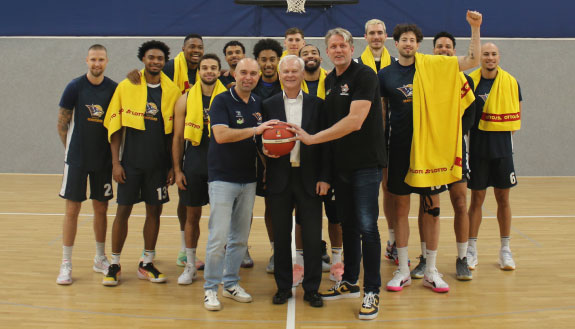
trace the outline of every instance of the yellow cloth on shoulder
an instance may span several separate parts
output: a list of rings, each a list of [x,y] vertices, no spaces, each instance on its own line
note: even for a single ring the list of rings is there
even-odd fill
[[[410,167],[405,178],[407,184],[414,187],[432,187],[452,183],[461,179],[462,173],[462,132],[461,119],[464,111],[473,102],[475,98],[463,74],[459,71],[458,58],[454,57],[427,55],[416,53],[415,58],[416,70],[413,85],[413,134],[410,158]]]
[[[173,82],[180,88],[182,94],[183,94],[190,89],[192,85],[190,84],[188,76],[188,68],[186,59],[183,52],[180,52],[174,59],[174,78]],[[196,82],[200,81],[199,72],[200,71],[196,70]]]
[[[325,99],[325,79],[327,75],[327,71],[324,69],[320,67],[320,74],[318,83],[317,94],[316,96],[322,99]],[[309,93],[309,89],[305,80],[302,80],[301,88],[303,92],[310,94]]]
[[[519,99],[518,83],[515,78],[498,66],[498,72],[483,108],[483,112],[478,127],[482,131],[515,131],[520,129],[521,125],[521,117]],[[478,69],[468,74],[473,80],[476,89],[481,79],[481,69]]]
[[[377,74],[377,70],[374,57],[369,46],[366,46],[366,48],[360,57],[363,64],[368,66]],[[383,51],[380,60],[380,69],[382,69],[387,66],[391,64],[391,58],[389,52],[384,46]]]
[[[189,91],[187,99],[184,134],[184,138],[190,141],[194,147],[200,144],[203,132],[204,124],[204,115],[203,96],[201,88],[201,83],[196,83]],[[218,79],[215,84],[215,86],[210,99],[210,106],[215,96],[228,90]],[[208,123],[208,136],[210,133],[210,126]]]
[[[123,127],[128,127],[140,130],[145,130],[145,119],[147,100],[147,83],[145,77],[144,70],[142,70],[140,84],[138,85],[132,84],[127,78],[119,83],[111,100],[104,120],[104,125],[108,130],[108,138],[111,142],[111,136]],[[161,109],[164,125],[165,134],[171,134],[173,129],[173,112],[174,106],[180,94],[178,87],[162,71],[160,77],[160,82],[162,90]]]

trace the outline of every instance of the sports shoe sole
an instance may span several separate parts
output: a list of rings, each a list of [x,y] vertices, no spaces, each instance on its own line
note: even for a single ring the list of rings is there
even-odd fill
[[[423,274],[411,273],[410,274],[411,278],[414,279],[421,279],[425,276]]]
[[[56,283],[59,285],[70,285],[74,282],[71,279],[70,280],[62,281],[58,281],[57,279]]]
[[[114,281],[110,280],[106,280],[106,277],[102,282],[102,284],[105,286],[117,286],[120,280],[120,273],[117,274],[117,279]]]
[[[247,297],[241,297],[233,295],[230,293],[225,289],[224,288],[222,295],[223,297],[230,298],[238,302],[245,303],[249,303],[253,300],[251,296],[249,298]]]
[[[504,271],[511,271],[515,270],[515,267],[513,266],[504,266],[500,265],[500,269]]]
[[[356,298],[360,297],[360,292],[357,292],[353,293],[346,293],[338,295],[332,296],[324,296],[320,294],[323,300],[335,300],[347,298]]]
[[[108,270],[107,268],[105,269],[100,268],[94,265],[93,268],[94,271],[106,275]]]
[[[142,280],[147,280],[154,283],[163,283],[167,281],[167,278],[154,278],[150,277],[145,274],[141,273],[138,269],[137,274],[138,278]]]
[[[386,286],[386,288],[388,291],[397,292],[402,291],[404,287],[410,286],[411,284],[411,280],[406,281],[406,282],[399,286]]]
[[[462,276],[456,275],[456,279],[460,281],[468,281],[472,280],[472,276],[470,275],[471,276],[461,275]]]
[[[208,305],[204,303],[204,308],[210,311],[220,311],[222,309],[222,305],[221,304],[217,305]]]
[[[426,281],[425,280],[423,284],[424,286],[429,288],[433,291],[439,293],[444,293],[449,292],[450,288],[448,287],[442,288],[438,288],[434,287],[429,283]]]
[[[357,317],[361,320],[372,320],[378,317],[378,313],[373,313],[375,314],[359,314],[359,317]]]

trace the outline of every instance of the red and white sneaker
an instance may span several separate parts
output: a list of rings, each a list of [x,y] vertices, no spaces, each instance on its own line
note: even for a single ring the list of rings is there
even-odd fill
[[[430,271],[426,271],[424,275],[424,279],[423,286],[428,287],[433,290],[432,291],[440,293],[444,293],[449,291],[450,289],[448,285],[442,278],[443,275],[438,272],[437,269],[433,269]]]
[[[386,289],[389,291],[393,291],[395,292],[403,290],[403,287],[408,286],[411,284],[411,276],[409,271],[405,272],[407,273],[402,273],[399,269],[394,272],[394,276],[387,284]]]

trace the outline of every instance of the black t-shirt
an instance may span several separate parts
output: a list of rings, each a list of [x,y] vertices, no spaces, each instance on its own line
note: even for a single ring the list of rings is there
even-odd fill
[[[376,71],[379,72],[381,68],[381,58],[378,62],[378,60],[375,60]],[[361,57],[358,57],[356,60],[358,64],[363,64]],[[390,54],[390,59],[391,63],[395,62],[397,60],[392,56]]]
[[[222,75],[220,75],[219,79],[222,84],[228,89],[230,89],[236,81],[232,75],[231,73],[226,76]]]
[[[272,83],[268,83],[263,81],[264,80],[260,78],[255,88],[253,89],[252,94],[256,94],[260,97],[262,101],[282,91],[281,85],[279,79]]]
[[[306,79],[306,84],[308,88],[309,94],[312,95],[317,96],[317,91],[319,84],[319,80],[311,81],[307,81]]]
[[[208,153],[208,181],[222,181],[236,183],[251,183],[256,182],[256,144],[252,137],[236,142],[219,144],[215,138],[211,138]],[[212,128],[218,125],[223,125],[230,128],[239,129],[251,127],[256,127],[262,123],[261,106],[261,98],[252,93],[247,104],[235,93],[235,87],[226,92],[222,93],[216,96],[212,103],[210,111],[210,119]]]
[[[126,127],[125,133],[124,148],[122,156],[122,165],[134,168],[147,169],[170,168],[169,152],[167,148],[167,140],[170,135],[165,135],[164,124],[161,108],[162,90],[160,86],[156,87],[147,87],[147,97],[146,112],[144,116],[145,126],[145,130],[140,130]]]
[[[481,78],[481,79],[475,91],[476,99],[475,123],[474,123],[470,133],[470,157],[474,156],[482,158],[486,158],[490,159],[507,157],[513,154],[512,132],[506,131],[484,131],[477,129],[483,112],[483,107],[492,87],[495,79],[487,79]],[[522,101],[521,91],[519,87],[519,101]]]
[[[187,141],[184,159],[184,171],[198,175],[208,175],[207,157],[210,140],[208,133],[208,126],[210,122],[209,113],[209,107],[211,96],[202,95],[202,99],[204,110],[204,126],[199,146],[193,146]]]
[[[332,142],[336,170],[343,171],[375,167],[385,167],[387,159],[383,126],[382,107],[376,74],[367,66],[351,61],[350,66],[338,77],[335,69],[327,76],[325,82],[326,94],[325,105],[328,122],[330,126],[338,122],[349,114],[352,101],[366,100],[371,102],[370,110],[360,130],[351,133]]]
[[[89,171],[100,170],[111,165],[111,159],[110,146],[108,142],[107,131],[103,125],[103,121],[110,101],[118,84],[105,76],[102,83],[98,85],[93,85],[88,79],[85,74],[69,82],[63,93],[59,105],[62,108],[73,110],[73,116],[68,133],[66,148],[65,161],[68,165],[81,167]]]
[[[393,61],[390,65],[379,71],[378,75],[381,92],[382,97],[386,98],[388,105],[390,131],[389,142],[390,148],[411,149],[411,144],[413,132],[413,108],[412,104],[413,88],[413,80],[415,72],[415,64],[404,66],[400,65],[399,62]]]
[[[163,70],[162,70],[172,81],[174,80],[175,68],[174,59],[170,59],[164,66]],[[197,69],[188,69],[188,80],[191,88],[195,83],[196,77],[196,73]]]

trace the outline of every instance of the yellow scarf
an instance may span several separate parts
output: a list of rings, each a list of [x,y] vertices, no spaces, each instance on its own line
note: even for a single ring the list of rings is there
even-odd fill
[[[376,62],[375,64],[375,59],[368,45],[366,48],[360,57],[363,64],[368,66],[376,73],[377,73]],[[380,59],[380,69],[382,69],[387,66],[391,64],[391,60],[390,55],[387,49],[386,50],[385,46]]]
[[[182,94],[183,94],[190,89],[192,85],[190,85],[188,77],[188,66],[183,52],[180,52],[174,59],[174,78],[173,82],[180,88]],[[200,79],[198,70],[196,70],[196,81],[197,83]]]
[[[518,84],[515,78],[498,66],[498,72],[483,108],[483,113],[480,120],[478,128],[484,131],[514,131],[519,130],[521,126],[520,113]],[[481,79],[481,69],[477,69],[469,74],[474,83],[476,89]]]
[[[436,56],[416,53],[415,58],[416,70],[413,85],[413,134],[410,158],[410,167],[405,179],[406,184],[415,187],[430,187],[444,185],[460,180],[462,175],[462,135],[461,118],[465,109],[473,102],[475,98],[463,74],[459,72],[458,57]]]
[[[104,125],[108,130],[108,137],[110,141],[112,135],[123,127],[128,127],[140,130],[145,130],[145,124],[144,117],[146,112],[147,98],[147,83],[145,79],[144,70],[142,70],[140,84],[138,85],[132,84],[127,78],[119,83],[111,100],[104,121]],[[161,109],[164,125],[165,134],[172,134],[173,126],[173,110],[175,103],[180,96],[180,92],[177,86],[161,71],[161,78],[160,82],[162,90]]]
[[[184,134],[184,138],[190,141],[194,147],[200,144],[203,132],[204,124],[204,115],[203,96],[201,88],[201,83],[196,83],[190,90],[188,94],[187,101],[185,123]],[[217,79],[210,101],[210,106],[215,96],[223,92],[227,91],[226,87]],[[210,126],[208,123],[208,134],[210,134]]]
[[[324,69],[320,67],[320,73],[317,91],[317,95],[316,96],[322,99],[325,99],[325,79],[327,75],[327,71]],[[301,86],[302,91],[309,94],[309,90],[307,84],[305,80],[303,80]]]

